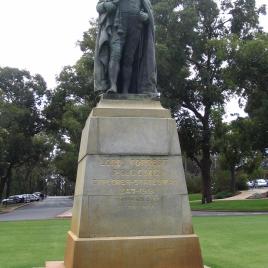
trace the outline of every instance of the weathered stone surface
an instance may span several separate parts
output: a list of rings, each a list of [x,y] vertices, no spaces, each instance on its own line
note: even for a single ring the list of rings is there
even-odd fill
[[[46,262],[46,267],[44,268],[65,268],[64,262],[62,261],[52,261],[50,262]]]
[[[138,268],[195,268],[203,268],[201,254],[198,239],[196,235],[173,236],[150,236],[136,237],[100,238],[82,239],[69,232],[68,237],[68,246],[65,255],[65,268],[83,268],[87,267],[102,268]]]
[[[134,117],[155,118],[171,118],[170,111],[162,107],[159,101],[152,100],[151,96],[137,95],[126,95],[116,94],[116,96],[112,95],[107,95],[103,97],[101,101],[95,109],[93,109],[91,116],[94,117]]]
[[[157,235],[175,235],[192,233],[191,215],[188,203],[188,197],[185,183],[181,157],[179,156],[162,157],[156,156],[103,156],[89,155],[82,160],[79,164],[74,204],[74,209],[72,231],[80,237],[103,237]]]
[[[77,184],[75,192],[75,196],[80,195],[118,195],[124,194],[124,190],[131,188],[138,189],[142,188],[149,191],[144,191],[143,193],[160,195],[165,194],[187,194],[187,193],[182,162],[182,158],[178,156],[163,157],[159,156],[125,156],[89,155],[82,160],[79,164],[77,179]]]
[[[177,134],[175,121],[171,119],[169,111],[161,107],[158,101],[148,100],[144,103],[140,101],[128,101],[132,104],[128,108],[127,101],[123,101],[103,100],[92,112],[86,123],[82,136],[79,157],[79,161],[83,159],[86,155],[152,155],[181,155],[180,147]],[[112,116],[116,110],[117,117]]]
[[[71,230],[68,235],[68,239],[65,256],[65,268],[167,268],[203,268],[198,238],[193,233],[191,214],[185,180],[180,149],[175,122],[160,105],[157,101],[146,100],[137,102],[135,99],[130,101],[126,100],[102,100],[97,108],[93,110],[87,122],[82,135],[78,168]]]
[[[156,235],[161,235],[165,234],[170,235],[174,235],[192,233],[192,226],[189,220],[187,221],[183,218],[184,210],[182,201],[184,197],[182,196],[170,195],[165,196],[137,195],[133,195],[129,196],[89,196],[88,198],[81,196],[75,196],[75,203],[84,204],[81,210],[79,221],[74,218],[71,230],[82,238],[89,237],[108,237],[131,236]],[[72,217],[76,217],[75,213]]]

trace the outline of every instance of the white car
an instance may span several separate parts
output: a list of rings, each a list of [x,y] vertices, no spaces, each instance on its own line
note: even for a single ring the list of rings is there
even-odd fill
[[[266,180],[262,179],[257,179],[255,183],[255,186],[258,187],[263,187],[267,186],[267,184]]]
[[[247,186],[251,188],[254,187],[254,181],[248,181],[247,184]]]

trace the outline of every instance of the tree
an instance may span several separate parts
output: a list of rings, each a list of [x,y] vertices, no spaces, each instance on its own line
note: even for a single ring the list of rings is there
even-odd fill
[[[202,202],[212,202],[211,185],[211,176],[210,172],[211,166],[212,139],[215,126],[213,115],[222,113],[224,104],[230,94],[234,94],[236,90],[228,85],[226,75],[231,54],[234,36],[239,40],[252,40],[261,29],[258,23],[259,14],[264,12],[265,8],[256,9],[254,0],[239,0],[235,1],[225,0],[220,1],[206,0],[202,1],[192,0],[177,1],[173,0],[154,0],[153,2],[155,9],[157,45],[159,88],[162,94],[162,101],[165,106],[170,107],[178,121],[179,133],[183,133],[181,141],[189,157],[193,159],[201,169],[203,189],[203,195]]]
[[[12,68],[5,67],[7,68],[0,68],[0,142],[4,145],[0,150],[1,167],[0,182],[0,200],[4,190],[6,187],[6,195],[9,195],[12,181],[12,173],[15,168],[33,160],[37,153],[35,144],[36,136],[41,132],[43,124],[43,118],[41,117],[40,108],[41,103],[46,90],[46,85],[42,77],[39,75],[32,76],[29,72]]]
[[[237,40],[233,50],[233,60],[230,64],[229,76],[231,81],[233,81],[233,87],[237,87],[242,95],[246,100],[246,105],[245,109],[252,121],[255,130],[251,137],[251,141],[255,150],[261,150],[265,155],[265,152],[268,147],[268,73],[268,34],[265,33],[257,35],[255,39],[244,41],[246,40]]]
[[[254,127],[254,122],[248,118],[239,118],[229,123],[224,124],[221,129],[222,131],[216,135],[215,140],[216,140],[215,145],[219,154],[220,164],[221,162],[222,167],[227,169],[230,173],[230,181],[229,190],[232,194],[236,192],[236,170],[242,169],[246,169],[253,163],[255,159],[259,157],[258,151],[254,150],[254,147],[252,141],[252,136],[255,132]]]
[[[29,151],[29,157],[27,161],[15,166],[13,169],[11,186],[10,186],[12,193],[30,193],[38,191],[45,191],[46,187],[47,179],[52,175],[51,164],[51,153],[53,150],[53,144],[50,138],[44,132],[40,132],[32,137],[31,151]]]
[[[92,109],[97,103],[99,99],[97,94],[94,91],[94,57],[96,34],[96,23],[91,20],[89,30],[83,34],[83,40],[79,42],[83,55],[74,66],[66,66],[59,75],[57,79],[58,84],[54,91],[47,93],[48,102],[43,113],[46,119],[46,129],[54,138],[54,144],[56,149],[54,152],[54,158],[53,162],[55,166],[57,175],[61,176],[61,180],[64,178],[69,181],[75,181],[76,175],[77,163],[82,129],[89,114]]]

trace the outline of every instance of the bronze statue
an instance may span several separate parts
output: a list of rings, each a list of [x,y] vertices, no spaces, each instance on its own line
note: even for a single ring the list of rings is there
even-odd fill
[[[150,0],[99,0],[97,6],[97,10],[99,14],[99,28],[96,45],[95,66],[95,90],[98,91],[128,94],[157,93],[156,86],[156,74],[154,24],[154,20]]]

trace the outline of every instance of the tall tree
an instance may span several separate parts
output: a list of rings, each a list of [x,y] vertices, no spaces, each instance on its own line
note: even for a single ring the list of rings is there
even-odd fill
[[[47,120],[46,123],[47,132],[53,135],[56,149],[54,152],[54,164],[56,168],[56,172],[64,178],[70,181],[74,181],[76,177],[77,161],[82,130],[86,120],[91,110],[96,104],[98,100],[98,96],[94,91],[94,58],[96,34],[96,23],[91,20],[89,30],[84,33],[82,41],[79,42],[83,55],[74,66],[66,66],[59,75],[57,79],[58,84],[54,91],[48,92],[47,96],[48,102],[45,108],[44,113]]]
[[[261,150],[264,154],[268,146],[268,69],[268,33],[258,34],[255,39],[244,41],[246,40],[236,40],[233,51],[234,58],[230,63],[230,68],[229,72],[230,80],[233,81],[233,87],[237,87],[246,101],[246,105],[245,110],[249,115],[254,125],[254,133],[251,138],[251,141],[255,150]]]
[[[155,16],[157,24],[157,47],[158,67],[159,87],[162,93],[162,102],[173,110],[174,117],[178,119],[178,127],[187,133],[187,144],[195,144],[196,146],[186,146],[188,155],[194,160],[201,169],[203,185],[203,195],[202,202],[212,202],[211,185],[211,163],[212,137],[214,129],[213,113],[220,113],[228,96],[236,91],[226,83],[226,71],[228,67],[227,63],[230,59],[234,37],[240,40],[253,40],[256,34],[261,31],[258,18],[260,13],[264,13],[264,8],[257,9],[254,0],[238,0],[234,1],[228,0],[217,1],[209,0],[157,0],[153,1],[155,9]]]
[[[43,120],[41,116],[40,107],[44,95],[46,90],[46,85],[42,77],[39,75],[32,76],[29,72],[12,68],[5,67],[7,68],[0,68],[0,139],[4,145],[1,149],[1,163],[2,171],[0,175],[0,200],[5,187],[6,189],[6,195],[9,195],[11,182],[12,182],[12,172],[14,168],[28,162],[36,153],[34,150],[34,142],[35,136],[42,130]]]
[[[254,150],[254,144],[252,141],[252,137],[255,132],[254,126],[254,122],[248,118],[238,118],[230,123],[225,123],[222,127],[220,132],[215,135],[215,146],[219,154],[220,162],[223,168],[229,170],[230,174],[230,181],[229,190],[232,194],[236,192],[236,171],[242,168],[247,169],[249,164],[255,162],[253,161],[259,158],[258,151]]]

